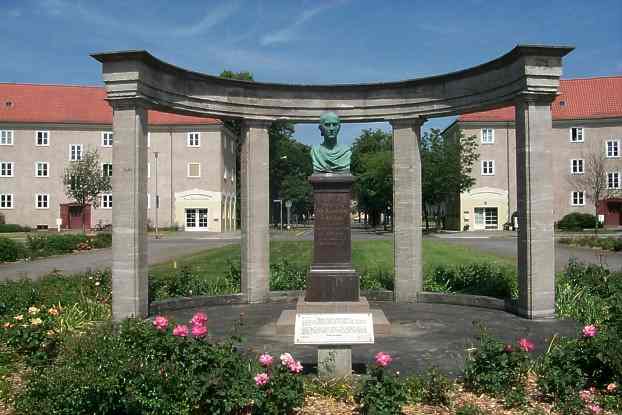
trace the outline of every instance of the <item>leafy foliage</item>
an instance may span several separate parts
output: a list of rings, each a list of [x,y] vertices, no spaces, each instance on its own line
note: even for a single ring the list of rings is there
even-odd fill
[[[513,298],[517,296],[517,284],[515,272],[508,268],[494,263],[486,262],[467,264],[455,266],[447,266],[441,265],[435,268],[431,273],[426,282],[427,288],[433,291],[443,291],[457,293],[481,295],[494,297],[503,299],[508,298]]]
[[[408,377],[406,381],[406,386],[410,402],[437,405],[449,405],[451,400],[451,396],[454,386],[453,382],[446,377],[436,368],[431,368],[421,375],[414,374]]]
[[[15,261],[19,258],[23,257],[23,246],[17,242],[13,240],[8,238],[0,237],[0,262],[10,262]]]
[[[364,379],[359,392],[356,397],[360,403],[363,414],[372,415],[391,415],[400,414],[402,406],[407,402],[407,397],[406,388],[404,383],[397,372],[378,365],[369,365],[368,370],[367,377]]]
[[[590,229],[594,228],[595,223],[598,223],[596,216],[588,213],[573,212],[566,215],[560,220],[557,223],[557,227],[562,230],[571,231],[581,231],[584,229]]]
[[[30,232],[31,228],[27,226],[23,226],[15,224],[8,224],[0,223],[0,233],[4,233],[23,232]]]

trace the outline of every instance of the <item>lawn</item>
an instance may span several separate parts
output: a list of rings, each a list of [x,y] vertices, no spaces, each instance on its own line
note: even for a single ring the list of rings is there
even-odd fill
[[[228,271],[230,262],[239,263],[240,259],[240,245],[229,245],[224,247],[207,250],[150,267],[150,274],[154,276],[164,276],[174,272],[174,264],[179,268],[184,265],[190,267],[194,273],[200,273],[206,276],[215,276],[222,275]],[[482,262],[494,262],[503,266],[515,267],[515,259],[497,256],[474,249],[448,244],[440,241],[424,240],[423,249],[424,273],[428,273],[433,269],[441,265],[449,266]],[[365,240],[352,242],[354,267],[360,272],[379,270],[392,271],[394,262],[393,245],[393,240]],[[306,267],[311,264],[312,252],[312,241],[270,241],[270,257],[273,264],[284,260],[297,268]]]

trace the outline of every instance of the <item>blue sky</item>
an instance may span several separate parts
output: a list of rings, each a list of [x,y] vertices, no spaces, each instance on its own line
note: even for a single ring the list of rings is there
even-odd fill
[[[87,55],[93,52],[144,48],[161,59],[182,67],[216,75],[224,69],[251,71],[256,80],[289,83],[351,83],[399,80],[449,72],[473,66],[495,58],[521,43],[569,44],[577,47],[564,61],[564,78],[622,74],[622,0],[576,1],[506,1],[465,0],[461,1],[373,0],[297,0],[271,1],[230,0],[176,1],[164,0],[100,1],[38,0],[0,0],[0,82],[83,84],[96,85],[101,83],[101,66]],[[348,144],[364,128],[389,128],[388,124],[344,124],[339,138]],[[316,125],[298,125],[295,136],[310,145],[321,142]],[[447,126],[451,119],[435,119],[426,123],[424,128]]]

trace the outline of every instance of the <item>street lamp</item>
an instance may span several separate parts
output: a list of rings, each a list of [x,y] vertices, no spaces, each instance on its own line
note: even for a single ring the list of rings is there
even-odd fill
[[[281,199],[276,199],[272,201],[275,203],[279,203],[280,209],[279,207],[280,213],[280,229],[282,232],[283,228],[283,216],[282,212],[283,204],[283,200]]]
[[[291,210],[292,204],[293,204],[291,200],[287,200],[285,203],[285,204],[287,211],[287,227],[288,231],[290,229],[291,221]]]
[[[154,151],[155,165],[155,239],[159,239],[158,218],[159,199],[158,190],[158,157],[159,153],[156,151],[155,153]]]

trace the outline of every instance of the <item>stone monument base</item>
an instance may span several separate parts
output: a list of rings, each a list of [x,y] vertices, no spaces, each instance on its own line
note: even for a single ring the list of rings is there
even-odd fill
[[[300,296],[295,310],[283,310],[276,324],[276,335],[294,335],[296,314],[313,313],[337,313],[341,314],[350,313],[371,313],[373,318],[374,336],[389,336],[391,333],[391,327],[390,323],[381,309],[371,309],[366,297],[360,297],[358,301],[343,301],[311,302],[305,301],[304,297]]]

